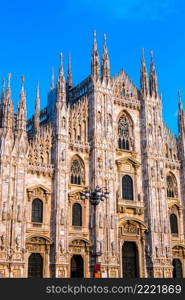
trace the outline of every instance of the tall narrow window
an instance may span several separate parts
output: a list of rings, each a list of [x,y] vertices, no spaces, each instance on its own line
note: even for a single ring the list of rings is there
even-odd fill
[[[72,208],[72,225],[75,226],[82,226],[82,208],[80,204],[79,203],[75,203]]]
[[[178,225],[177,216],[175,214],[171,214],[170,217],[170,221],[171,233],[174,234],[178,234]]]
[[[43,222],[43,202],[39,199],[34,199],[32,203],[32,222],[36,222],[41,223]]]
[[[29,256],[28,263],[28,277],[41,278],[43,277],[43,261],[42,256],[38,253],[33,253]]]
[[[133,200],[133,182],[132,178],[128,175],[124,175],[126,176],[123,176],[122,181],[122,198],[126,200]]]
[[[84,166],[82,161],[77,157],[76,157],[72,160],[71,169],[71,182],[72,184],[83,185],[85,183],[84,172]]]
[[[118,125],[118,145],[119,149],[130,150],[131,148],[131,126],[129,121],[127,117],[127,116],[123,115],[119,120]]]

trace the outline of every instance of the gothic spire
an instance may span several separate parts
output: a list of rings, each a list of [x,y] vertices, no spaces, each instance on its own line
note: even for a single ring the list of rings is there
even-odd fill
[[[5,79],[3,79],[2,82],[2,90],[1,99],[2,103],[4,103],[5,95]]]
[[[62,98],[64,101],[65,93],[65,82],[64,73],[63,66],[62,57],[62,53],[60,53],[60,66],[58,79],[57,92],[57,101],[60,101],[58,102],[62,101]]]
[[[51,75],[51,88],[49,89],[53,90],[54,88],[54,68],[52,68]]]
[[[141,66],[140,79],[140,83],[141,91],[143,96],[147,96],[148,92],[148,75],[145,61],[144,54],[144,47],[142,50],[142,57]]]
[[[94,29],[94,37],[92,53],[91,58],[91,74],[94,80],[96,81],[100,79],[100,64],[98,51],[96,37],[96,32]]]
[[[9,72],[8,77],[8,84],[4,101],[4,109],[2,119],[2,127],[6,129],[11,129],[12,131],[14,122],[13,106],[11,98],[11,88],[10,83],[11,75]]]
[[[108,55],[108,51],[106,41],[106,34],[104,34],[104,46],[102,60],[102,81],[106,82],[107,83],[109,82],[110,78],[110,64]]]
[[[20,100],[18,106],[18,122],[17,126],[18,132],[26,131],[26,98],[24,88],[24,76],[22,76],[21,79],[21,85]]]
[[[153,55],[153,51],[151,51],[151,58],[150,73],[150,96],[153,97],[157,98],[158,96],[158,91],[157,76],[155,68],[154,60]]]
[[[185,127],[184,124],[185,126],[184,121],[184,114],[182,102],[180,90],[179,88],[178,93],[178,130],[181,137],[184,132]]]
[[[38,80],[36,91],[35,109],[34,120],[34,127],[35,133],[39,132],[40,124],[40,93],[39,82]]]
[[[178,101],[179,111],[183,110],[182,104],[181,93],[179,88],[178,91]]]
[[[71,56],[69,53],[68,60],[68,67],[67,82],[67,88],[68,90],[72,88],[72,67],[71,60]]]

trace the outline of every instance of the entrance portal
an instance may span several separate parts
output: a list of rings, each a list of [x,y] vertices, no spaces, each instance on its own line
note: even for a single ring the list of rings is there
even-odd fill
[[[28,277],[37,277],[42,278],[43,276],[43,260],[41,255],[39,254],[41,253],[33,253],[29,256],[28,263]]]
[[[123,273],[123,277],[128,278],[138,278],[139,276],[138,256],[138,251],[135,243],[133,242],[125,242],[122,248],[122,259]]]
[[[182,265],[181,261],[178,259],[173,259],[173,260],[172,264],[174,268],[173,269],[173,278],[183,278]]]
[[[83,259],[81,255],[73,255],[71,259],[71,278],[83,278],[84,276],[84,264]]]

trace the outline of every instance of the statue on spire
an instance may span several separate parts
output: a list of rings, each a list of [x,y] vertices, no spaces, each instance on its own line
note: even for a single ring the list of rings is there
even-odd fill
[[[180,90],[179,88],[178,93],[178,126],[179,134],[181,137],[184,136],[185,132],[185,125],[184,114],[182,102]]]
[[[102,81],[107,83],[108,84],[110,80],[110,64],[108,55],[108,51],[106,41],[106,34],[104,34],[104,46],[103,50],[102,63]]]
[[[1,100],[2,105],[4,103],[5,95],[5,79],[3,79],[2,82],[2,87]]]
[[[34,120],[34,129],[35,133],[38,133],[40,128],[40,93],[39,82],[38,80],[36,91],[35,109]]]
[[[154,60],[153,55],[153,51],[151,51],[150,54],[151,54],[151,58],[150,73],[150,96],[156,98],[158,97],[158,89],[157,76],[155,68]]]
[[[71,60],[71,56],[69,53],[68,60],[68,70],[67,79],[67,83],[66,81],[67,87],[66,85],[67,93],[72,87],[72,67]]]
[[[63,56],[61,52],[60,54],[60,66],[58,79],[57,90],[57,101],[59,102],[64,100],[65,96],[65,81],[64,74],[63,65],[62,58]]]
[[[54,88],[54,69],[52,66],[51,73],[51,85],[50,90],[53,90]]]
[[[21,87],[20,100],[18,106],[18,126],[17,124],[18,134],[19,134],[24,131],[26,131],[26,100],[24,88],[24,76],[22,76],[21,79]]]
[[[148,92],[148,75],[145,61],[144,54],[144,47],[142,50],[142,57],[141,66],[140,79],[140,83],[141,91],[143,96],[147,96]]]
[[[11,131],[13,130],[14,120],[14,115],[13,104],[11,98],[11,88],[10,83],[11,75],[9,72],[8,77],[8,84],[6,94],[4,100],[3,110],[2,119],[2,126],[6,132],[7,131],[9,130]]]
[[[94,29],[94,37],[92,53],[91,58],[91,74],[94,80],[96,81],[100,80],[100,64],[98,50],[96,38],[96,32]]]

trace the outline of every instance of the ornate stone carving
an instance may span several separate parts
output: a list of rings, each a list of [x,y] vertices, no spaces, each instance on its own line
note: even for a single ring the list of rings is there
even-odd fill
[[[6,242],[6,236],[4,232],[0,237],[0,246],[2,250],[5,248]]]
[[[99,215],[99,228],[103,228],[104,226],[104,221],[103,223],[104,219],[103,221],[104,217],[104,216],[102,212],[100,212]]]
[[[64,220],[65,222],[64,217],[64,212],[62,207],[61,211],[60,220],[60,224],[63,225],[64,225]]]
[[[61,253],[63,254],[65,249],[65,246],[64,241],[62,238],[59,243],[59,248]]]
[[[21,236],[22,235],[18,234],[15,239],[15,241],[18,249],[19,247],[20,249],[21,241]]]
[[[123,229],[124,233],[131,233],[138,234],[138,229],[136,225],[135,227],[135,225],[128,222],[129,223],[124,224]]]
[[[6,205],[7,204],[3,203],[2,214],[2,220],[5,221],[7,217]]]
[[[112,256],[116,255],[115,254],[116,249],[116,245],[115,241],[113,241],[111,242],[111,246]]]
[[[102,253],[102,249],[103,243],[101,240],[97,240],[97,244],[96,249],[97,253],[100,254]]]
[[[115,218],[113,214],[111,216],[111,228],[114,229],[115,227]]]
[[[20,205],[18,205],[17,210],[17,222],[21,222],[21,209]]]

